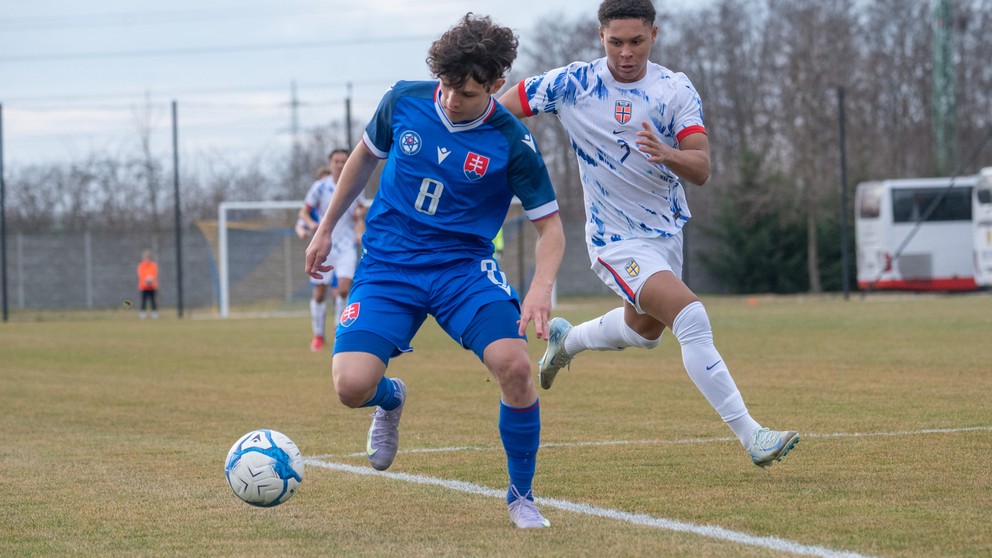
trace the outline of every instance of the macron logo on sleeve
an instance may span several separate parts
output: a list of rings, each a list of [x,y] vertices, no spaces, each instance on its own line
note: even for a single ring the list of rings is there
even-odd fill
[[[537,152],[536,145],[531,135],[527,133],[521,141],[533,150],[536,154]]]

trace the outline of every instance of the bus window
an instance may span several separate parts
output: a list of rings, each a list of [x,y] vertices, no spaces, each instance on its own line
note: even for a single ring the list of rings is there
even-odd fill
[[[883,188],[881,184],[875,184],[867,185],[867,184],[859,190],[859,216],[862,218],[877,218],[880,216],[881,202]]]
[[[992,204],[992,186],[979,187],[977,192],[977,196],[978,202],[984,205],[987,204]]]
[[[918,221],[924,214],[935,200],[943,194],[943,197],[928,218],[926,222],[953,221],[971,221],[972,217],[971,196],[971,187],[950,188],[941,188],[911,189],[901,188],[892,190],[893,222],[898,223],[908,223]]]

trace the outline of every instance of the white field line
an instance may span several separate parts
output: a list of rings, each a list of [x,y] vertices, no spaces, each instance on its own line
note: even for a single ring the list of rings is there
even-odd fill
[[[692,438],[668,440],[626,440],[548,443],[542,443],[540,448],[556,448],[631,445],[662,445],[693,444],[738,441],[730,436],[721,438]],[[800,434],[802,439],[819,438],[891,437],[954,433],[978,431],[992,431],[992,426],[976,426],[970,427],[935,429],[924,429],[908,431],[875,432],[827,433]],[[473,451],[503,451],[502,446],[452,446],[448,447],[401,450],[397,453],[439,453]],[[325,454],[313,456],[314,459],[332,459],[362,457],[366,456],[365,451],[346,454]]]
[[[713,539],[800,555],[815,556],[826,558],[864,558],[862,554],[803,544],[771,536],[758,536],[709,525],[699,525],[687,522],[641,514],[637,514],[585,504],[550,498],[536,498],[535,502],[544,508],[553,508],[570,512],[626,522],[631,524],[693,534]],[[345,464],[328,462],[313,458],[305,458],[306,465],[349,473],[370,476],[379,476],[411,483],[438,486],[460,492],[502,499],[506,496],[506,490],[497,490],[462,481],[402,473],[380,472],[365,466],[360,467]]]

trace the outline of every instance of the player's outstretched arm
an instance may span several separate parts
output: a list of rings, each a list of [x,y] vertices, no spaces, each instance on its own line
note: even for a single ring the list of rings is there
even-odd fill
[[[512,114],[518,118],[523,118],[527,116],[523,106],[518,87],[516,86],[511,87],[498,98],[498,102],[508,110]]]
[[[536,266],[535,273],[522,306],[519,334],[524,335],[529,322],[534,321],[537,338],[547,339],[552,300],[552,292],[556,276],[564,255],[565,237],[559,213],[555,214],[534,222],[538,235],[535,254]]]
[[[363,190],[378,163],[378,158],[360,141],[345,164],[326,213],[320,222],[306,251],[306,273],[315,278],[321,278],[323,273],[330,271],[333,267],[323,265],[332,245],[331,232],[336,224]]]

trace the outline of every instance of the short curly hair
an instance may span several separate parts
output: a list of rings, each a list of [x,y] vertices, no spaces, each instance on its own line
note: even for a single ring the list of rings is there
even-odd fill
[[[508,72],[517,55],[518,39],[510,28],[497,25],[487,16],[477,16],[470,12],[463,17],[459,23],[447,31],[431,45],[426,61],[433,76],[442,80],[446,85],[457,88],[462,86],[471,78],[489,89]]]
[[[656,17],[656,12],[652,0],[604,0],[601,4],[598,11],[598,18],[601,26],[606,27],[612,20],[621,19],[639,19],[649,24],[653,25]]]

